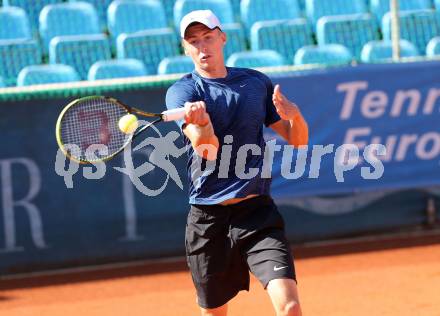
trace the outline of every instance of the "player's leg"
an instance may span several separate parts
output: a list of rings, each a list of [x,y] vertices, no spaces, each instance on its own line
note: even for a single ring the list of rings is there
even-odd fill
[[[285,235],[283,219],[272,199],[268,197],[259,199],[257,207],[253,209],[252,214],[246,220],[242,220],[240,227],[243,231],[239,233],[247,236],[243,249],[246,254],[250,271],[257,277],[269,294],[276,311],[277,315],[301,315],[296,284],[296,280],[295,269],[290,247]],[[255,205],[248,205],[253,208]]]
[[[201,308],[201,315],[204,316],[226,316],[227,314],[227,304],[225,304],[222,306],[217,308],[209,309]]]
[[[267,291],[270,297],[275,310],[277,316],[298,316],[302,315],[299,300],[297,286],[295,281],[291,279],[275,279],[271,280],[267,286]]]
[[[287,242],[283,241],[282,236],[276,232],[270,232],[269,234],[260,236],[260,240],[255,240],[248,252],[248,262],[251,272],[258,278],[269,294],[277,316],[300,316],[301,312],[298,295],[294,265]]]
[[[186,231],[186,252],[188,264],[197,293],[197,302],[201,309],[201,315],[226,315],[227,311],[227,302],[231,299],[241,290],[248,290],[249,286],[249,274],[246,262],[240,255],[239,250],[233,244],[229,236],[229,212],[227,207],[223,206],[217,206],[193,205],[190,210],[188,217]]]

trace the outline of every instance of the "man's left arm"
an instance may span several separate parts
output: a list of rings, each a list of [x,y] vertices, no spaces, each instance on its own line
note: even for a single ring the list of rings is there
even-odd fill
[[[308,144],[308,126],[296,104],[290,101],[281,93],[279,85],[275,85],[274,92],[272,98],[274,104],[277,112],[282,119],[268,126],[272,129],[286,140],[291,145],[296,147]]]

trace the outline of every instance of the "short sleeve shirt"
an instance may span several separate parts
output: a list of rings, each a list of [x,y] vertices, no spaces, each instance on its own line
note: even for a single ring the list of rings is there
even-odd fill
[[[268,126],[280,120],[272,101],[273,85],[270,79],[262,73],[251,69],[227,67],[227,74],[226,78],[211,79],[202,77],[195,71],[186,75],[168,89],[166,97],[166,104],[168,109],[183,107],[186,102],[204,101],[220,145],[216,160],[209,162],[197,155],[193,149],[188,139],[184,136],[188,156],[187,171],[189,182],[189,204],[217,204],[228,199],[244,197],[251,194],[258,194],[269,195],[271,178],[261,177],[265,144],[263,136],[263,125]],[[184,124],[184,120],[176,122],[182,130]]]

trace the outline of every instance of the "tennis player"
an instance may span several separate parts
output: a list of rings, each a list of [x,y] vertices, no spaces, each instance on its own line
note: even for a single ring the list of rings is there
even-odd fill
[[[301,315],[293,260],[288,242],[285,237],[283,220],[270,196],[270,179],[262,177],[260,172],[251,177],[246,176],[251,168],[261,170],[265,145],[263,137],[263,125],[268,126],[294,146],[305,145],[308,141],[308,127],[297,106],[288,100],[266,75],[251,69],[225,67],[223,49],[227,39],[218,18],[209,10],[196,10],[184,16],[179,26],[184,50],[194,63],[196,69],[172,85],[167,91],[166,104],[169,109],[186,107],[186,118],[178,123],[183,132],[188,154],[189,200],[190,205],[185,236],[187,260],[197,293],[197,299],[202,315],[227,315],[227,302],[242,290],[249,290],[249,271],[257,277],[269,294],[277,315]],[[258,145],[262,153],[246,151],[246,157],[238,157],[239,148],[244,145]],[[203,172],[201,162],[215,162],[216,167],[209,172]],[[244,170],[240,170],[239,161],[245,161]],[[221,159],[230,156],[228,165]],[[209,147],[213,150],[201,150]]]

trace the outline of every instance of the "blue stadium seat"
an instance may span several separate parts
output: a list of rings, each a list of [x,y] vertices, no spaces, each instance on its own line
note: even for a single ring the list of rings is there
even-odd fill
[[[103,79],[111,79],[118,78],[135,77],[144,76],[148,75],[147,71],[143,62],[139,60],[135,59],[115,59],[109,60],[99,61],[93,64],[90,68],[88,74],[88,80],[91,81]]]
[[[365,63],[384,62],[392,61],[392,54],[393,50],[391,41],[372,41],[365,44],[361,52],[361,61]],[[412,57],[419,56],[418,50],[416,46],[410,42],[406,40],[400,40],[400,51],[401,57]]]
[[[366,13],[368,12],[368,8],[364,0],[306,0],[306,13],[309,19],[315,24],[321,17],[326,16],[348,15],[353,14]]]
[[[4,82],[2,77],[0,77],[0,88],[6,87],[5,83]]]
[[[163,29],[150,30],[129,34],[121,34],[117,39],[117,58],[135,58],[143,61],[147,69],[148,73],[156,73],[159,64],[161,60],[167,57],[179,55],[179,43],[174,31],[168,28]]]
[[[174,28],[178,28],[178,26],[175,26],[174,23],[174,7],[176,0],[163,0],[160,2],[162,2],[167,20],[168,26]]]
[[[402,11],[411,10],[430,9],[432,8],[432,4],[431,0],[405,0],[403,1],[399,1],[399,10]],[[382,17],[388,12],[390,11],[390,0],[370,0],[370,10],[376,17],[378,22],[382,21]]]
[[[273,0],[269,1],[263,0],[241,0],[241,16],[242,22],[248,32],[256,22],[260,21],[264,21],[292,19],[301,18],[301,12],[297,0]]]
[[[0,40],[17,39],[30,39],[31,35],[28,18],[24,10],[20,8],[16,7],[0,7]]]
[[[113,0],[68,0],[71,2],[87,2],[93,5],[97,11],[99,18],[99,22],[101,30],[107,30],[107,11],[108,7]]]
[[[232,53],[246,50],[246,37],[245,33],[243,29],[239,23],[234,23],[230,24],[223,25],[223,32],[225,32],[227,37],[227,41],[224,49],[224,53],[225,61]]]
[[[230,56],[226,61],[226,65],[231,67],[252,68],[263,67],[267,67],[282,66],[287,64],[284,59],[278,52],[271,50],[260,50],[258,51],[248,51],[235,53]]]
[[[418,10],[414,11],[404,11],[399,13],[400,27],[400,37],[409,41],[416,45],[420,53],[424,53],[428,43],[433,37],[440,36],[440,12],[433,10]],[[384,15],[382,22],[382,32],[385,40],[391,40],[391,25],[390,21],[391,17],[390,12]]]
[[[160,63],[158,67],[158,74],[161,75],[167,74],[186,73],[192,72],[194,68],[194,66],[193,62],[190,57],[184,56],[174,56],[172,57],[168,57],[163,59]]]
[[[231,0],[231,4],[234,17],[235,22],[241,22],[240,10],[241,0]]]
[[[71,66],[60,64],[55,64],[51,65],[45,64],[47,65],[38,65],[28,66],[22,69],[18,75],[17,82],[17,86],[27,86],[37,84],[62,83],[78,81],[80,80],[79,76],[75,70]]]
[[[43,43],[43,48],[46,53],[51,40],[51,39],[57,36],[76,35],[81,35],[98,34],[100,31],[97,12],[92,4],[82,2],[62,3],[45,6],[41,12],[39,19],[40,23],[39,27],[40,33]]]
[[[251,49],[255,51],[267,49],[274,50],[281,54],[285,59],[287,61],[292,61],[297,50],[302,47],[313,44],[313,35],[311,27],[305,19],[296,19],[294,20],[286,20],[270,21],[256,22],[251,29]]]
[[[428,44],[426,50],[426,55],[429,57],[439,56],[440,54],[440,37],[436,37],[432,39],[431,39]]]
[[[16,40],[11,41],[3,40],[0,43],[0,77],[2,77],[6,86],[11,86],[15,85],[17,76],[20,70],[26,66],[40,64],[41,62],[41,52],[38,43],[34,40],[24,40],[20,41]]]
[[[209,9],[216,15],[222,24],[234,23],[234,17],[231,5],[229,0],[176,0],[174,7],[174,23],[177,30],[179,28],[181,19],[188,13],[194,10],[205,10]]]
[[[130,1],[124,0],[116,0],[109,5],[108,12],[108,24],[109,32],[115,40],[120,34],[127,33],[132,33],[145,30],[164,28],[168,26],[164,9],[160,1],[152,0]]]
[[[436,10],[440,11],[440,0],[434,0],[434,2]]]
[[[318,20],[317,27],[317,40],[319,45],[336,43],[337,44],[341,44],[348,47],[355,59],[359,60],[362,47],[368,42],[374,40],[378,40],[380,36],[375,18],[371,17],[369,14],[356,14],[358,15],[335,16],[323,17]]]
[[[53,4],[62,2],[62,0],[4,0],[4,6],[11,6],[20,7],[25,10],[26,14],[27,14],[29,19],[30,25],[33,31],[38,32],[39,19],[39,15],[44,6],[49,4]]]
[[[349,49],[342,45],[338,44],[325,44],[327,45],[315,46],[306,46],[299,49],[295,55],[294,60],[294,65],[314,64],[333,65],[350,64],[353,59],[353,57]]]
[[[100,60],[104,60],[111,59],[111,50],[108,37],[103,34],[97,34],[95,35],[60,36],[58,36],[52,39],[49,49],[49,62],[52,64],[56,64],[60,63],[72,66],[78,73],[82,80],[86,80],[89,69],[91,65]]]

